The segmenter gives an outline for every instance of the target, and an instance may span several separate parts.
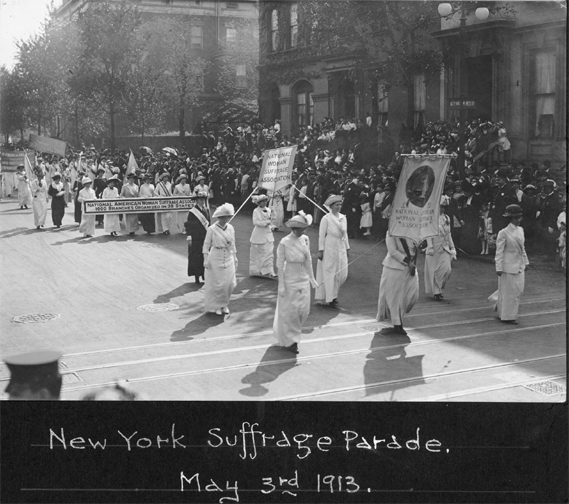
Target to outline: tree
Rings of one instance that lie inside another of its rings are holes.
[[[258,100],[259,78],[257,67],[259,60],[259,40],[257,22],[245,19],[241,20],[237,19],[232,22],[232,28],[236,29],[238,43],[227,43],[222,46],[221,55],[218,60],[219,67],[215,87],[215,91],[223,97],[225,104],[234,104],[248,109],[254,112],[258,112]]]
[[[438,28],[441,18],[437,10],[438,3],[427,0],[411,1],[310,0],[300,3],[300,15],[310,32],[310,43],[312,50],[322,55],[328,55],[340,52],[352,54],[355,62],[354,73],[362,69],[372,69],[372,75],[386,90],[394,86],[407,90],[407,124],[413,124],[414,96],[414,77],[419,74],[424,74],[426,79],[439,75],[442,68],[448,61],[450,54],[443,52],[430,33]],[[493,2],[488,2],[488,7],[493,14],[502,15],[512,15],[512,9],[509,4],[497,5]],[[457,12],[463,2],[453,2],[453,11],[449,17]]]
[[[141,16],[136,8],[124,2],[120,4],[102,3],[90,4],[87,10],[79,13],[78,18],[82,48],[82,52],[75,82],[75,94],[90,95],[90,100],[94,100],[108,113],[111,150],[115,148],[115,120],[117,113],[124,109],[126,102],[126,92],[131,71],[131,64],[136,61],[135,45],[135,35],[141,24]]]
[[[209,67],[208,63],[196,55],[191,46],[191,29],[189,23],[169,18],[162,18],[144,24],[142,30],[146,35],[145,53],[147,53],[148,64],[156,74],[156,82],[164,86],[164,94],[167,98],[169,106],[175,111],[178,121],[179,137],[185,137],[186,121],[185,113],[187,108],[191,108],[198,104],[200,96],[204,89],[204,76]],[[162,76],[163,80],[159,79],[158,74]]]
[[[3,65],[0,69],[0,130],[4,136],[6,144],[10,135],[18,130],[23,141],[23,132],[26,123],[25,116],[25,103],[21,93],[17,75],[8,71]]]

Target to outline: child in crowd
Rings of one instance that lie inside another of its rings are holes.
[[[489,254],[490,242],[489,238],[492,233],[492,224],[491,219],[489,216],[489,211],[488,204],[483,204],[480,211],[479,224],[478,239],[480,240],[482,247],[481,255],[485,255]]]

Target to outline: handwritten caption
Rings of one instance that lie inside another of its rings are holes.
[[[210,449],[224,449],[224,458],[232,457],[242,460],[241,464],[256,461],[265,450],[289,452],[300,461],[304,461],[318,454],[327,454],[377,452],[384,450],[426,454],[435,457],[449,453],[449,449],[444,447],[440,440],[424,434],[419,427],[403,435],[373,433],[364,435],[354,430],[343,430],[326,435],[319,435],[281,430],[277,432],[267,431],[257,423],[243,422],[235,431],[226,431],[217,427],[210,428],[198,445]],[[195,441],[190,435],[183,433],[172,423],[168,431],[152,435],[135,430],[125,432],[119,428],[112,436],[99,438],[71,435],[63,428],[49,430],[49,449],[54,452],[65,450],[87,450],[100,451],[119,449],[134,452],[152,449],[165,450],[192,450],[196,448]],[[295,496],[302,490],[309,490],[318,493],[346,493],[371,492],[372,488],[357,480],[356,476],[348,474],[323,474],[319,472],[308,477],[304,474],[302,482],[297,468],[291,468],[286,476],[262,474],[257,482],[247,481],[248,485],[267,495],[275,492]],[[208,494],[217,499],[219,503],[240,501],[240,481],[234,480],[216,481],[200,472],[186,469],[175,473],[173,477],[179,490]]]

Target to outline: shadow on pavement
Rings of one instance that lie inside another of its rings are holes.
[[[411,342],[408,336],[394,335],[386,335],[375,333],[370,346],[371,352],[366,356],[367,360],[364,366],[364,382],[366,386],[366,396],[388,391],[392,392],[388,400],[394,400],[394,393],[399,389],[424,384],[422,365],[423,355],[412,356],[408,357],[405,349]],[[411,382],[399,382],[410,378],[416,379]],[[370,388],[376,385],[381,384],[387,382],[376,389]]]
[[[203,283],[199,283],[199,284],[187,282],[176,288],[172,290],[167,293],[156,296],[158,297],[152,302],[156,304],[167,303],[173,298],[179,297],[184,295],[190,292],[198,290],[203,287]]]
[[[275,381],[281,375],[293,368],[297,365],[296,355],[278,346],[271,346],[266,351],[255,371],[245,376],[241,381],[249,387],[239,391],[240,394],[250,397],[259,397],[267,394],[270,390],[262,385]]]
[[[189,322],[184,328],[174,331],[171,336],[170,341],[175,342],[192,340],[195,335],[203,334],[207,330],[211,328],[224,323],[225,317],[210,313],[204,313],[199,317]]]
[[[35,228],[16,228],[2,232],[0,232],[0,239],[4,239],[19,235],[28,235],[37,233],[41,233],[43,231],[38,230],[34,227]]]

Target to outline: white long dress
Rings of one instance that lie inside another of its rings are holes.
[[[82,210],[80,226],[79,231],[85,235],[92,236],[95,234],[96,214],[87,214]],[[90,187],[84,187],[79,193],[77,199],[81,203],[90,200],[97,200],[95,190]]]
[[[450,219],[447,215],[439,215],[439,232],[438,236],[427,238],[427,244],[424,273],[425,289],[426,294],[442,294],[442,291],[451,274],[451,264],[452,258],[456,258],[456,251],[451,234]]]
[[[276,193],[267,192],[270,199],[269,204],[271,211],[271,221],[272,225],[279,229],[283,226],[284,218],[284,210],[283,199],[281,191],[277,191]]]
[[[172,228],[175,228],[179,231],[183,231],[185,222],[187,221],[189,210],[184,210],[180,211],[173,212],[172,223]],[[174,187],[173,196],[179,196],[186,197],[192,194],[191,188],[189,184],[182,184],[180,183]]]
[[[348,264],[347,251],[350,248],[347,233],[347,220],[345,215],[339,213],[337,217],[331,212],[324,216],[321,220],[319,228],[319,244],[318,249],[324,251],[323,258],[317,262],[317,267],[316,280],[319,285],[316,289],[314,298],[318,301],[329,303],[338,297],[340,287],[344,284],[348,276]]]
[[[138,214],[126,213],[125,216],[125,225],[126,231],[130,233],[138,231],[138,222],[139,218]],[[139,197],[139,186],[133,183],[128,183],[123,186],[121,192],[121,197],[128,198],[135,198]]]
[[[376,316],[377,321],[390,320],[393,325],[402,325],[403,316],[410,311],[419,298],[419,284],[417,271],[413,276],[411,270],[404,262],[406,254],[400,240],[406,240],[411,256],[416,256],[416,246],[411,240],[391,237],[387,232],[386,241],[388,253],[383,262],[383,269],[379,289],[378,312]]]
[[[32,204],[32,194],[30,188],[30,184],[25,173],[18,173],[16,176],[18,183],[18,204],[20,207],[25,205],[30,207]]]
[[[496,271],[502,271],[502,275],[498,278],[498,295],[497,302],[494,308],[501,320],[516,320],[518,316],[519,306],[525,285],[525,268],[529,263],[525,248],[525,237],[523,229],[510,223],[507,227],[499,231],[496,242],[496,253],[495,257]]]
[[[48,207],[48,185],[44,178],[41,182],[41,187],[39,181],[36,179],[32,181],[31,187],[31,191],[33,195],[32,203],[34,218],[34,224],[36,227],[45,225]]]
[[[313,270],[309,238],[305,235],[298,237],[292,233],[281,240],[277,249],[277,265],[279,277],[279,283],[277,303],[273,327],[273,331],[279,345],[287,347],[300,342],[302,327],[309,315],[311,298],[310,285],[316,285]]]
[[[254,209],[252,218],[254,227],[250,240],[250,254],[249,275],[253,276],[264,275],[275,276],[274,267],[274,237],[271,230],[272,212],[270,208],[266,207],[258,207]]]
[[[217,223],[208,227],[202,251],[207,255],[207,262],[208,266],[205,270],[204,275],[204,295],[205,311],[210,312],[228,306],[231,295],[236,286],[236,257],[235,234],[234,227],[228,223],[224,229]]]
[[[119,214],[110,214],[106,213],[104,216],[104,230],[109,233],[114,232],[121,232]],[[106,187],[102,194],[102,199],[115,199],[119,198],[118,189],[115,187],[111,189],[110,187]]]
[[[163,232],[170,231],[172,218],[172,212],[156,212],[156,232]],[[156,184],[154,196],[159,197],[172,197],[172,190],[170,181],[165,183],[160,181]]]

